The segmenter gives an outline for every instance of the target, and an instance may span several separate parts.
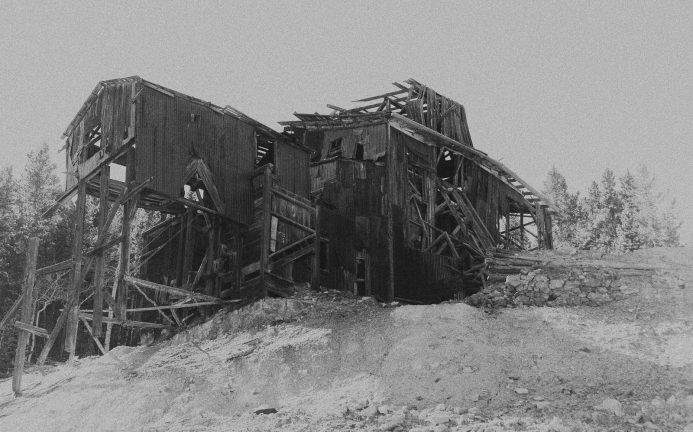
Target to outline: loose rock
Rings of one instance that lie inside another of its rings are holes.
[[[619,417],[622,417],[624,413],[623,411],[622,404],[617,400],[612,398],[608,398],[603,400],[601,404],[595,407],[597,409],[601,411],[610,413]]]

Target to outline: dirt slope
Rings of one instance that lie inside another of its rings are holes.
[[[459,302],[427,306],[386,307],[372,300],[345,298],[335,292],[286,300],[268,299],[240,311],[218,314],[213,320],[153,346],[119,347],[104,357],[84,358],[72,365],[30,369],[24,379],[25,397],[13,400],[10,380],[0,381],[0,431],[215,431],[256,430],[555,430],[683,430],[693,418],[693,250],[653,250],[619,258],[623,262],[648,262],[661,268],[653,280],[644,280],[634,297],[597,308],[524,308],[484,311]],[[261,408],[274,408],[277,413],[255,414]]]

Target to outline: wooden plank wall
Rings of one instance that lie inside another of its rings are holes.
[[[66,165],[68,189],[76,184],[77,179],[73,174],[77,169],[80,148],[88,142],[86,134],[100,123],[102,136],[101,141],[101,147],[106,153],[111,154],[119,149],[131,123],[130,109],[131,105],[132,87],[137,84],[133,82],[121,82],[110,84],[101,90],[99,95],[88,108],[81,120],[66,139],[67,147],[67,158]]]
[[[342,154],[343,157],[353,159],[355,156],[357,143],[361,143],[364,147],[363,160],[375,160],[385,155],[387,139],[386,134],[386,127],[383,123],[378,125],[366,126],[357,128],[339,129],[331,129],[323,131],[317,136],[322,135],[322,144],[320,147],[321,160],[326,158],[332,142],[337,139],[341,138]],[[308,135],[316,134],[316,132],[309,132]],[[314,139],[306,137],[307,141]]]
[[[225,205],[225,215],[242,224],[251,220],[251,195],[250,178],[254,170],[255,148],[255,128],[231,116],[218,113],[210,108],[181,97],[167,95],[144,86],[138,100],[137,157],[137,180],[141,181],[153,175],[154,179],[149,188],[171,196],[182,196],[184,169],[193,156],[200,157],[208,166],[214,177],[214,182]]]
[[[309,170],[310,180],[310,193],[316,193],[322,190],[326,182],[328,182],[336,180],[338,160],[334,159],[329,161],[316,163],[311,165]]]
[[[316,221],[313,212],[306,208],[295,204],[288,200],[273,193],[271,205],[271,211],[298,223],[306,227],[314,229]],[[308,236],[308,232],[279,219],[277,222],[275,251],[300,240]],[[286,193],[287,191],[275,186],[275,189]]]
[[[310,190],[309,169],[309,162],[310,156],[308,151],[287,143],[277,142],[275,145],[275,170],[279,183],[283,188],[303,197],[309,197]]]
[[[418,302],[433,303],[451,299],[456,291],[461,290],[463,283],[461,273],[452,269],[460,268],[461,262],[451,257],[418,251],[405,246],[397,240],[394,247],[395,255],[395,297]],[[400,236],[395,235],[396,239]]]
[[[328,274],[321,282],[326,287],[343,290],[352,290],[351,283],[356,273],[356,251],[365,250],[370,254],[371,293],[381,300],[386,298],[386,288],[388,284],[389,272],[387,262],[386,216],[384,206],[385,176],[385,167],[370,161],[339,160],[336,165],[337,169],[336,179],[326,184],[321,198],[320,225],[320,234],[329,239]]]

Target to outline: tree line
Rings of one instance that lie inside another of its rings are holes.
[[[676,200],[657,190],[655,179],[645,165],[641,165],[634,173],[629,170],[617,178],[614,172],[607,167],[598,181],[592,181],[586,192],[570,191],[565,177],[554,167],[548,172],[543,191],[561,210],[561,214],[554,215],[553,237],[555,247],[599,250],[607,252],[626,252],[644,248],[680,246],[680,230],[682,223],[677,212]]]
[[[63,192],[56,165],[51,160],[48,147],[46,143],[38,149],[28,153],[24,170],[17,175],[11,166],[0,169],[0,320],[21,294],[27,240],[31,237],[38,237],[39,243],[38,268],[66,260],[71,257],[73,244],[73,226],[76,210],[74,200],[69,200],[49,214],[45,213]],[[64,306],[70,281],[68,273],[36,279],[34,324],[50,331]],[[140,233],[155,224],[161,216],[158,212],[148,212],[139,209],[134,219],[131,234],[131,260],[136,263],[143,247]],[[8,375],[12,370],[17,333],[11,324],[0,330],[0,377]],[[97,240],[99,212],[98,199],[87,196],[85,215],[84,248],[90,248]],[[106,280],[110,287],[117,266],[118,248],[111,248],[106,257]],[[78,346],[87,348],[82,354],[89,354],[95,351],[88,334],[80,327]],[[40,351],[44,340],[32,337],[28,353],[29,361]],[[117,213],[110,230],[115,235],[121,231],[121,209]],[[66,356],[58,342],[53,348],[51,358],[62,359]],[[120,329],[116,325],[113,336],[123,342],[129,334],[119,334]],[[83,302],[83,308],[91,307],[91,299],[88,295]]]

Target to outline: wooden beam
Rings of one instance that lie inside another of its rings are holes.
[[[320,291],[320,279],[321,273],[320,269],[321,263],[321,256],[320,258],[321,250],[321,244],[319,231],[320,227],[320,207],[316,203],[315,212],[315,239],[313,247],[314,247],[314,255],[312,263],[311,282],[311,288],[315,291]]]
[[[37,360],[37,365],[42,365],[44,364],[51,349],[58,337],[66,321],[70,311],[70,307],[65,307],[60,314],[56,323]]]
[[[83,324],[94,341],[100,351],[104,356],[107,352],[94,332],[88,322],[85,318],[80,316],[81,321],[82,320]],[[97,321],[102,322],[101,317],[94,317],[94,319],[95,323]]]
[[[102,244],[118,209],[121,204],[124,204],[124,210],[123,214],[125,215],[125,207],[131,206],[130,202],[140,191],[146,187],[148,183],[152,181],[154,177],[150,177],[141,183],[137,185],[132,186],[132,181],[128,181],[128,175],[130,179],[134,179],[135,172],[134,174],[135,167],[129,168],[129,165],[126,169],[126,182],[129,186],[112,205],[104,222],[102,235],[96,240],[95,248]],[[132,159],[132,164],[135,164],[133,151],[127,153],[128,160]]]
[[[33,309],[34,306],[33,295],[36,273],[35,274],[38,251],[38,237],[30,238],[27,246],[22,295],[21,321],[25,323],[32,322],[34,314]],[[21,383],[24,366],[26,359],[26,349],[29,338],[29,332],[20,330],[17,342],[14,365],[12,387],[15,397],[21,396]]]
[[[295,197],[293,197],[275,188],[272,188],[272,193],[294,204],[309,210],[315,212],[315,207],[311,204],[309,202],[305,202]]]
[[[95,265],[93,306],[96,317],[94,323],[94,332],[89,331],[97,342],[102,330],[102,326],[101,319],[103,311],[103,290],[105,282],[105,258],[104,247],[98,253]],[[108,196],[109,192],[110,168],[107,166],[103,166],[99,176],[99,207],[98,230],[98,235],[102,237],[106,219],[106,214],[109,210]]]
[[[20,295],[15,301],[9,310],[0,322],[0,332],[7,324],[20,309],[20,305],[22,304],[23,296],[24,295]]]
[[[268,266],[269,270],[272,271],[282,267],[304,256],[314,253],[315,250],[314,245],[309,244],[304,247],[274,262],[270,262]]]
[[[396,187],[397,175],[395,170],[398,165],[395,154],[390,125],[388,124],[386,128],[386,192],[385,196],[386,200],[385,206],[386,218],[386,239],[387,257],[388,275],[385,299],[386,302],[393,302],[395,295],[395,274],[394,251],[394,232],[393,213],[394,211],[393,200],[396,194]]]
[[[314,234],[315,230],[300,223],[290,218],[273,211],[269,214],[275,217],[281,221],[288,224],[300,229],[310,234]]]
[[[212,201],[216,207],[218,212],[222,213],[225,211],[225,207],[224,203],[221,199],[213,179],[213,175],[211,171],[201,158],[194,158],[188,165],[186,169],[186,175],[184,179],[185,182],[191,178],[196,172],[200,177],[212,199]]]
[[[271,169],[268,165],[264,170],[262,204],[262,225],[260,249],[260,271],[263,276],[268,267],[269,256],[270,252],[271,224],[271,210],[272,196],[271,192],[272,186],[272,174]]]
[[[131,223],[137,208],[137,195],[153,177],[151,177],[136,187],[130,188],[130,186],[134,181],[136,174],[136,153],[135,149],[131,149],[127,154],[125,180],[129,190],[126,194],[122,201],[123,207],[120,251],[119,256],[119,263],[115,277],[115,281],[117,284],[115,299],[122,312],[126,309],[127,295],[128,290],[123,278],[130,273],[130,254],[131,244],[130,239],[131,227]],[[107,230],[109,225],[108,220],[102,229]],[[124,319],[124,311],[119,318]]]
[[[70,259],[54,264],[37,269],[36,272],[37,276],[49,274],[73,269],[74,264],[72,260],[73,259]]]
[[[153,291],[164,292],[174,297],[181,298],[190,297],[204,301],[218,301],[218,298],[200,293],[190,291],[180,288],[173,287],[148,281],[127,275],[124,277],[124,281],[138,286],[144,288],[152,289]]]
[[[145,307],[126,309],[126,312],[134,313],[138,312],[171,310],[189,308],[194,308],[198,307],[220,305],[234,303],[239,303],[243,301],[242,299],[238,299],[234,300],[225,300],[211,301],[191,303],[182,303],[169,305],[165,305],[153,307]]]
[[[490,157],[485,153],[474,148],[463,144],[436,131],[421,125],[397,113],[392,113],[391,118],[390,125],[399,131],[429,145],[442,146],[454,151],[465,155],[472,159],[476,158],[496,168],[498,171],[492,174],[500,179],[505,183],[510,185],[510,181],[503,177],[502,173],[512,178],[542,200],[544,205],[548,207],[554,212],[560,213],[560,210],[545,196],[535,189],[527,182],[521,179],[516,173],[500,162]],[[477,164],[481,166],[488,171],[478,160]],[[516,186],[511,186],[520,193]]]
[[[14,327],[20,330],[28,332],[36,336],[44,338],[48,338],[49,334],[46,330],[40,327],[30,324],[25,323],[20,321],[14,321]]]
[[[73,270],[68,293],[68,309],[70,309],[65,333],[65,339],[64,348],[69,354],[70,361],[74,360],[77,340],[78,320],[77,316],[79,304],[80,287],[82,279],[82,266],[84,230],[86,205],[86,181],[82,180],[79,183],[75,217],[73,223],[73,243],[72,252]]]
[[[106,317],[102,317],[102,322],[109,324],[113,324],[120,325],[124,327],[149,328],[153,328],[168,329],[172,326],[157,323],[153,323],[140,321],[128,320],[123,320],[115,318]],[[78,318],[93,321],[93,316],[90,314],[80,313]]]
[[[353,101],[354,102],[368,102],[370,101],[397,95],[405,93],[408,93],[409,89],[405,88],[406,89],[401,89],[385,93],[380,95],[368,97]]]
[[[143,292],[141,288],[136,285],[134,285],[137,290],[145,299],[146,300],[157,308],[158,313],[167,321],[171,324],[174,324],[173,320],[166,315],[159,309],[158,308],[159,305],[153,300],[147,296],[145,292]],[[101,317],[99,317],[95,316],[94,318],[96,322],[96,320],[100,320]]]

